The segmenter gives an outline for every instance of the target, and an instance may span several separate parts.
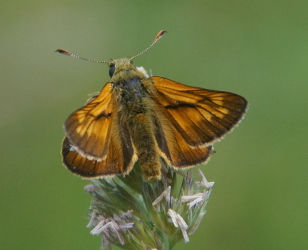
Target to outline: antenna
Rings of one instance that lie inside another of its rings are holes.
[[[108,61],[101,61],[90,59],[83,58],[76,55],[72,53],[67,50],[63,49],[58,49],[54,52],[59,52],[59,53],[73,57],[84,60],[89,61],[100,63],[111,63]]]
[[[83,58],[76,55],[72,53],[67,50],[63,49],[58,49],[54,52],[58,52],[62,54],[77,58],[84,60],[89,61],[100,63],[106,63],[110,64],[112,62],[108,61],[101,61],[90,59]],[[164,30],[160,30],[162,31],[159,31],[154,40],[149,46],[138,54],[129,59],[131,60],[130,61],[135,58],[146,52],[148,50],[166,33],[168,32]]]
[[[159,31],[154,40],[150,45],[151,46],[149,46],[138,54],[134,56],[131,59],[130,57],[130,61],[135,58],[139,56],[144,53],[152,47],[164,34],[168,32],[164,30],[160,30],[162,31]]]

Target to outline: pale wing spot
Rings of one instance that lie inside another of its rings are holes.
[[[212,117],[213,117],[211,113],[210,113],[206,110],[202,108],[197,108],[198,110],[206,120],[211,121]]]
[[[90,121],[90,119],[88,120],[84,123],[82,123],[84,124],[80,123],[81,124],[83,125],[79,125],[76,129],[77,133],[81,136],[82,136],[86,133],[89,134],[89,130],[88,130],[92,122],[92,118]]]
[[[75,114],[75,116],[79,123],[82,123],[85,119],[85,115],[81,115]]]
[[[213,119],[218,118],[223,119],[229,112],[229,110],[225,108],[220,107],[216,108],[216,109],[210,106],[206,105],[202,105],[198,110],[202,115],[205,119],[211,122]]]
[[[223,115],[221,116],[223,117],[227,114],[228,114],[230,110],[226,108],[220,107],[218,109],[219,112],[225,114]]]
[[[218,105],[223,107],[224,106],[225,96],[219,95],[213,95],[211,99],[211,101]]]
[[[76,128],[76,131],[78,134],[82,134],[80,133],[82,129],[82,128],[83,127],[79,126]]]
[[[69,151],[73,152],[77,152],[76,148],[71,145],[70,144],[70,148]]]
[[[211,101],[215,102],[214,103],[220,106],[223,106],[223,101],[222,100],[218,100],[216,99]]]

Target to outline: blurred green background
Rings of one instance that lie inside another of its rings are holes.
[[[135,55],[149,45],[158,31],[165,28],[169,33],[145,54],[134,60],[135,64],[152,70],[153,74],[166,77],[189,85],[234,92],[243,95],[251,104],[245,119],[235,131],[214,147],[218,151],[202,169],[209,181],[215,181],[215,185],[207,210],[207,214],[188,245],[180,243],[176,249],[278,249],[308,249],[307,229],[308,219],[307,177],[308,95],[308,1],[286,1],[209,0],[203,1],[158,1],[94,0],[90,1],[54,0],[36,1],[18,0],[14,1],[2,1],[0,11],[0,69],[1,73],[0,94],[0,143],[1,151],[0,164],[1,188],[0,231],[1,249],[42,249],[46,250],[63,249],[99,249],[101,244],[100,237],[91,236],[87,227],[87,213],[91,197],[84,192],[82,187],[89,183],[73,175],[62,166],[60,154],[61,141],[64,134],[62,128],[63,122],[70,113],[83,105],[89,94],[99,90],[109,79],[107,65],[87,62],[63,56],[53,52],[59,48],[64,48],[83,57],[101,60]]]

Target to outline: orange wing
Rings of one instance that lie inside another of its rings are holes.
[[[210,156],[213,151],[212,146],[204,147],[192,147],[188,145],[183,136],[175,127],[172,121],[167,120],[163,113],[158,111],[159,107],[158,106],[153,109],[157,110],[156,115],[157,115],[154,119],[156,129],[155,133],[155,137],[160,151],[161,156],[169,163],[169,165],[177,169],[180,168],[187,168],[192,167],[198,164],[204,163],[208,160]]]
[[[152,98],[156,101],[155,109],[156,117],[153,119],[156,120],[156,138],[159,147],[165,157],[170,164],[177,168],[183,168],[188,167],[205,162],[209,157],[212,150],[211,145],[233,129],[243,117],[247,107],[247,101],[241,96],[227,92],[214,91],[188,86],[160,77],[151,77],[156,91],[156,93],[152,94]]]
[[[126,146],[119,147],[119,143],[114,140],[114,138],[111,138],[108,152],[104,160],[100,161],[88,159],[79,154],[69,141],[66,136],[63,141],[62,151],[63,161],[64,165],[71,171],[76,174],[84,178],[88,178],[111,177],[115,175],[122,174],[126,174],[130,172],[134,165],[138,157],[135,155],[129,138],[125,137],[122,143]]]
[[[118,121],[117,108],[114,103],[112,94],[111,83],[107,83],[98,96],[91,99],[86,105],[69,116],[64,125],[66,136],[63,141],[62,153],[64,165],[70,170],[76,174],[86,178],[91,178],[104,177],[128,173],[132,168],[137,159],[126,125]]]
[[[107,83],[102,90],[99,95],[83,107],[69,116],[65,122],[64,127],[66,134],[70,142],[81,155],[90,159],[102,160],[106,157],[108,150],[110,138],[112,133],[111,132],[112,125],[115,123],[114,106],[112,95],[111,83]]]

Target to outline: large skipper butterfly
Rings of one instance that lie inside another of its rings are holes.
[[[242,119],[247,107],[247,100],[239,95],[227,92],[210,90],[189,86],[158,76],[149,77],[144,69],[133,65],[132,59],[145,52],[161,38],[165,31],[160,31],[150,46],[137,55],[129,59],[123,58],[107,61],[99,61],[82,58],[75,55],[64,49],[58,49],[57,52],[86,60],[109,64],[109,74],[111,78],[98,95],[93,96],[85,106],[72,113],[65,122],[64,127],[66,135],[63,141],[62,153],[64,165],[72,172],[84,178],[95,178],[110,177],[121,174],[129,174],[137,160],[139,162],[145,181],[161,179],[161,165],[164,161],[176,170],[189,168],[207,161],[213,151],[212,145],[233,129]]]

